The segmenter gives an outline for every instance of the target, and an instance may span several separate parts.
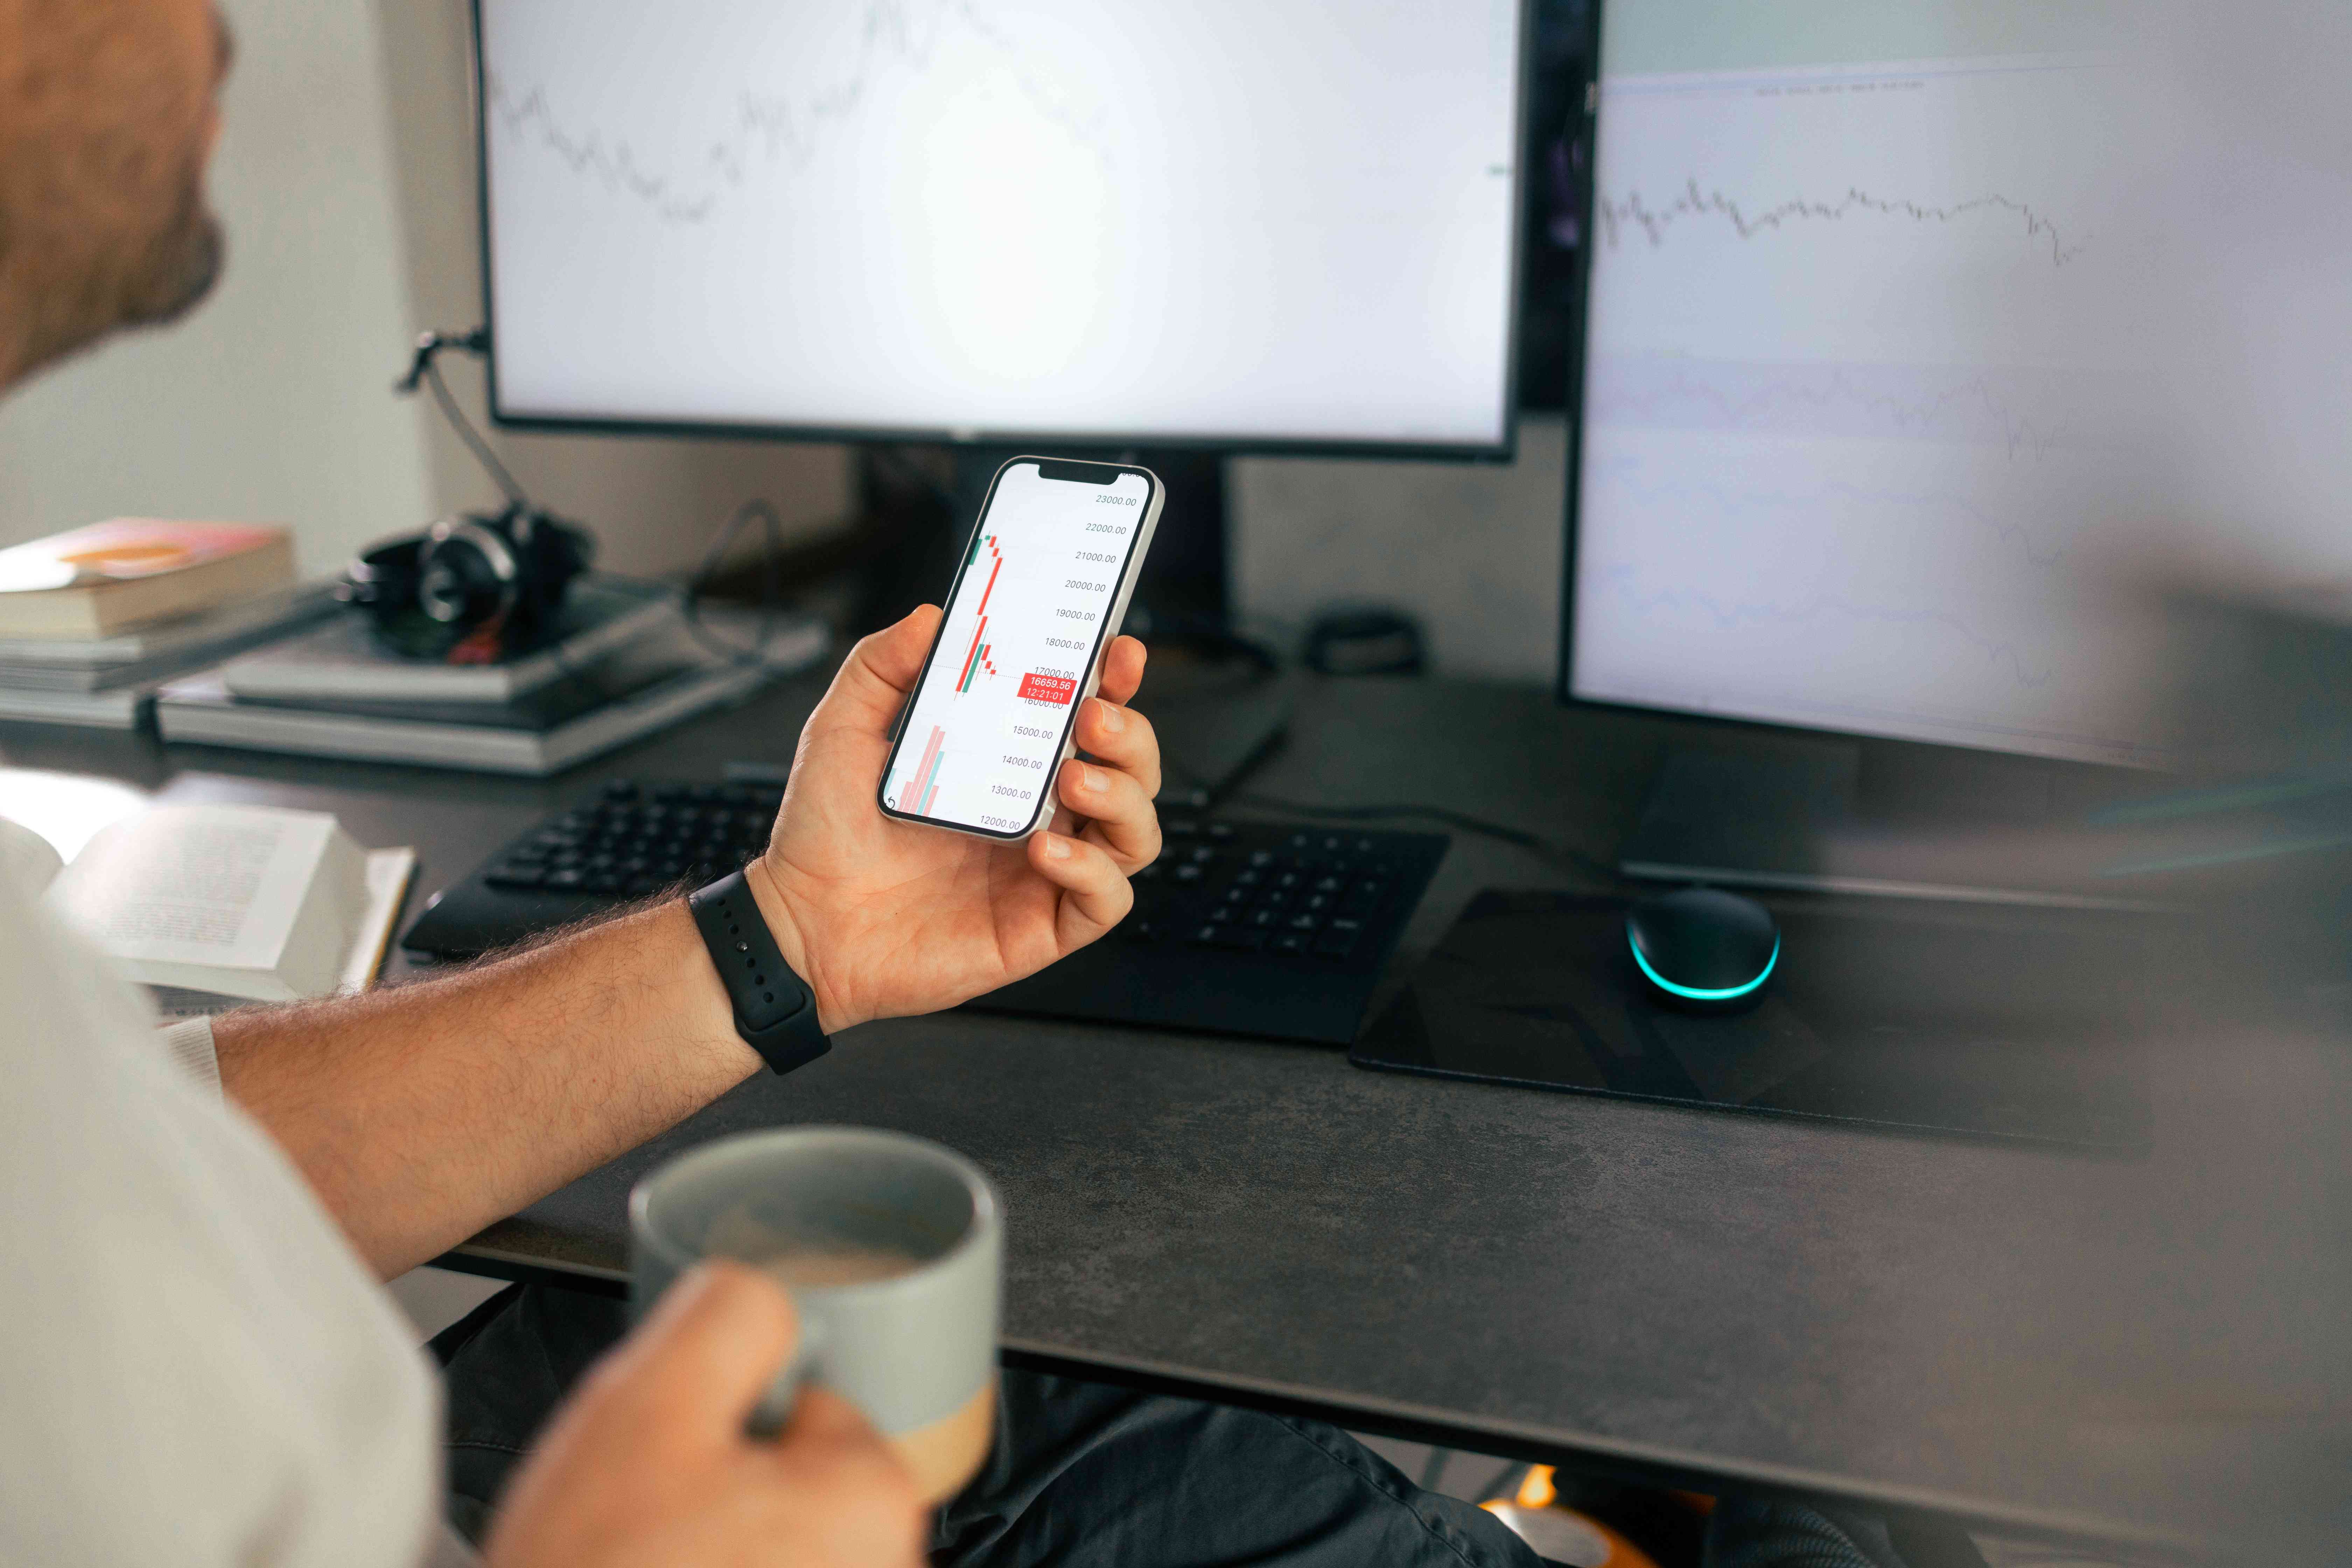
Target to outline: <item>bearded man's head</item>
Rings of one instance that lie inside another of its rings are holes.
[[[218,129],[217,91],[229,66],[229,36],[209,0],[0,0],[0,384],[15,382],[120,328],[161,322],[181,315],[205,295],[220,271],[224,249],[220,226],[206,205],[204,174]]]

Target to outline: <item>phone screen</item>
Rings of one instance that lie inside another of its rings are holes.
[[[886,775],[882,798],[893,811],[959,827],[1010,837],[1028,832],[1051,807],[1054,773],[1150,502],[1151,478],[1142,471],[1030,460],[1012,464],[999,475],[948,600],[944,622]],[[1047,470],[1110,475],[1108,484],[1049,477]]]

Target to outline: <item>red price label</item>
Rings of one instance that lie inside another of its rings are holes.
[[[1018,692],[1019,698],[1060,705],[1070,703],[1076,694],[1076,683],[1073,679],[1032,672],[1024,676]]]

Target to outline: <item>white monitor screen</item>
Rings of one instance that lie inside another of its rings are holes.
[[[1521,0],[481,0],[479,16],[487,237],[498,414],[507,420],[761,427],[848,433],[1224,442],[1242,447],[1387,445],[1494,451],[1508,442]]]
[[[2124,200],[2122,33],[2099,5],[2014,0],[1644,0],[1604,11],[1568,680],[1572,697],[2109,763],[2155,760],[2136,712],[2134,657],[2089,568],[2126,509],[2116,429],[2103,422],[2116,369],[2101,312],[2145,258]]]

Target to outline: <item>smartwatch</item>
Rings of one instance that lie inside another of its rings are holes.
[[[739,1035],[781,1076],[828,1052],[831,1042],[821,1030],[814,992],[788,966],[757,904],[744,874],[740,869],[689,895],[688,904],[732,1005],[733,1020]]]

